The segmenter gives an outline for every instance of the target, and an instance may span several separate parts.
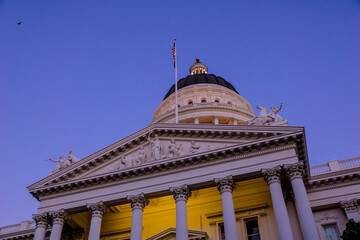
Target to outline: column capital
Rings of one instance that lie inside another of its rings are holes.
[[[147,200],[142,192],[141,194],[135,195],[131,195],[127,196],[128,201],[131,203],[131,206],[133,210],[135,209],[139,209],[143,210],[144,207],[149,204],[148,198]]]
[[[170,187],[170,191],[173,193],[173,197],[175,201],[176,202],[181,200],[186,202],[191,195],[191,191],[188,188],[186,184],[178,187]]]
[[[357,199],[350,199],[352,200],[340,201],[341,208],[342,207],[345,211],[347,213],[357,212],[357,205],[358,207]]]
[[[224,192],[232,192],[235,186],[232,175],[231,175],[224,178],[215,178],[214,181],[217,186],[217,187],[221,195]]]
[[[47,227],[50,221],[50,218],[48,212],[45,212],[41,214],[33,214],[32,217],[34,220],[36,225],[36,229],[38,227],[48,228]]]
[[[265,180],[269,185],[272,183],[276,182],[280,183],[281,173],[281,167],[279,166],[276,167],[267,169],[263,169],[261,170]]]
[[[285,164],[284,167],[285,170],[291,181],[292,180],[298,178],[303,179],[303,177],[305,173],[304,164],[301,162],[297,162],[293,164]]]
[[[87,207],[91,212],[92,217],[99,217],[101,218],[107,210],[105,204],[104,205],[103,201],[100,201],[96,203],[90,203],[86,205]]]
[[[52,224],[64,224],[65,221],[71,218],[70,217],[67,213],[66,213],[64,209],[61,209],[57,211],[53,211],[49,212],[49,216],[50,215],[52,220]]]

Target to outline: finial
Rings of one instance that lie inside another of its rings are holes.
[[[196,58],[196,62],[200,62],[200,59],[198,58]]]

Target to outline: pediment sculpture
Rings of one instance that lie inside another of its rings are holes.
[[[209,150],[210,146],[209,145],[203,146],[193,140],[191,141],[182,141],[182,143],[178,143],[176,139],[173,138],[165,140],[160,140],[158,135],[156,133],[152,139],[149,134],[148,139],[148,144],[144,144],[133,150],[128,153],[124,153],[116,159],[117,164],[113,165],[113,170],[119,170],[133,167],[138,166],[144,163],[154,161],[178,157],[185,155],[195,154],[200,152]]]
[[[62,169],[66,168],[66,167],[71,165],[76,162],[80,160],[73,155],[71,150],[70,150],[65,160],[62,154],[58,160],[53,160],[55,159],[49,158],[48,160],[55,163],[59,163],[59,165],[56,165],[51,173],[51,174],[61,170]]]
[[[287,125],[288,123],[288,121],[287,120],[282,118],[280,115],[276,114],[277,113],[282,109],[282,105],[284,105],[281,103],[279,108],[271,107],[271,110],[269,114],[268,111],[264,106],[257,106],[257,109],[261,110],[259,116],[256,116],[248,121],[248,125]]]

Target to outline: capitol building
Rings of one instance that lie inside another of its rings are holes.
[[[48,176],[29,186],[28,190],[40,203],[39,208],[33,210],[33,218],[14,225],[0,227],[0,239],[71,240],[127,240],[171,240],[261,240],[330,240],[339,239],[349,219],[360,221],[358,203],[360,199],[360,158],[330,161],[321,165],[309,166],[304,126],[289,126],[286,116],[281,116],[282,103],[277,106],[259,106],[255,108],[240,95],[232,84],[220,76],[208,73],[208,67],[198,59],[189,69],[189,75],[178,81],[178,123],[175,123],[175,86],[171,87],[156,110],[149,125],[127,137],[100,150],[93,148],[93,154],[79,160],[69,152],[68,157],[52,160],[59,163]]]

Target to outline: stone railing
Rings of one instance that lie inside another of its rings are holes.
[[[317,165],[310,167],[310,173],[312,176],[326,173],[331,171],[330,167],[329,167],[328,163],[325,164]]]
[[[341,168],[344,169],[358,167],[360,167],[360,157],[356,157],[358,158],[353,158],[340,161],[339,162]]]
[[[11,232],[26,230],[30,229],[35,228],[35,222],[33,221],[24,221],[18,224],[16,224],[0,227],[0,235],[3,234]]]
[[[310,167],[310,170],[311,176],[314,176],[332,172],[339,171],[352,168],[360,167],[360,157],[356,157],[358,158],[354,158],[338,161],[340,160],[332,160],[325,164],[317,165]]]

